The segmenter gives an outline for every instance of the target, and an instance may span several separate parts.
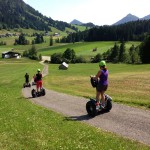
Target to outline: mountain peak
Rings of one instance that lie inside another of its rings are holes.
[[[77,25],[81,25],[84,24],[76,19],[74,19],[74,20],[69,23],[72,24]]]
[[[133,21],[137,21],[139,18],[136,16],[129,13],[129,14],[117,22],[112,25],[117,25],[122,24]]]

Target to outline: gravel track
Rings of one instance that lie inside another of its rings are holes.
[[[22,91],[24,97],[39,105],[60,113],[71,119],[84,122],[95,127],[117,134],[130,139],[135,140],[150,146],[150,111],[131,107],[114,103],[113,102],[113,107],[111,111],[107,113],[100,114],[93,118],[90,118],[87,114],[85,107],[88,100],[84,98],[65,94],[56,92],[51,90],[46,90],[46,95],[41,97],[36,98],[32,98],[31,95],[31,91],[33,87],[29,88],[23,88]],[[45,65],[44,69],[43,70],[43,75],[45,76],[48,72],[48,65]]]

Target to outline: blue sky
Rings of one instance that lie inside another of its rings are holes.
[[[128,14],[130,13],[140,18],[150,14],[150,0],[23,0],[32,7],[37,10],[44,15],[53,19],[56,20],[64,21],[69,23],[74,19],[76,19],[84,23],[91,22],[97,25],[110,25],[116,22],[124,17]]]

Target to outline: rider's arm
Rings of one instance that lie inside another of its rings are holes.
[[[101,70],[99,70],[95,77],[95,79],[98,79],[99,78],[101,74]]]

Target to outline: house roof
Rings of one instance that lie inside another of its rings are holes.
[[[16,54],[20,55],[21,54],[17,52],[7,51],[5,52],[3,52],[1,53],[5,55],[6,54]]]

